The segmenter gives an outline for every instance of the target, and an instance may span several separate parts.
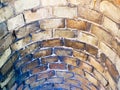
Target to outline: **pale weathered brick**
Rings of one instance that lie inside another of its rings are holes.
[[[96,37],[89,33],[83,32],[82,32],[78,35],[78,39],[80,39],[80,40],[89,44],[97,46],[96,45],[98,44],[98,40],[97,37]]]
[[[52,13],[52,9],[50,8],[41,8],[39,9],[34,12],[30,11],[31,10],[27,11],[24,12],[26,23],[28,23],[42,19],[49,18],[51,17]]]
[[[108,29],[109,32],[116,36],[120,37],[119,33],[117,32],[119,32],[119,28],[117,24],[108,18],[106,17],[104,17],[103,24],[103,26],[107,29]]]
[[[40,28],[44,30],[48,29],[59,28],[64,28],[65,26],[65,20],[63,19],[46,19],[48,20],[44,20],[40,21]]]
[[[52,30],[46,30],[48,31],[43,31],[35,33],[32,33],[32,40],[33,42],[38,41],[49,38],[53,37],[52,36]]]
[[[7,19],[8,19],[14,15],[14,14],[13,10],[11,6],[6,6],[8,7],[0,8],[0,22],[2,22],[6,20]]]
[[[75,20],[71,19],[67,19],[66,21],[68,29],[69,28],[71,28],[85,31],[87,28],[87,23],[85,21]]]
[[[40,0],[18,0],[14,2],[15,8],[15,9],[17,13],[22,12],[25,10],[30,9],[36,7],[40,5]]]
[[[76,18],[77,16],[77,8],[75,7],[54,7],[53,10],[53,15],[57,17],[68,18]]]
[[[56,29],[54,32],[53,37],[59,37],[70,38],[74,38],[75,36],[75,32],[68,29],[69,30],[63,29]]]
[[[10,31],[15,30],[13,29],[17,29],[23,26],[24,24],[24,19],[22,14],[21,14],[19,15],[18,15],[12,18],[7,21],[8,29]]]
[[[100,11],[105,15],[110,18],[114,21],[118,23],[120,23],[120,9],[118,8],[114,5],[108,1],[102,1],[100,4]]]
[[[0,60],[1,64],[0,62],[0,68],[4,65],[11,53],[11,49],[9,48],[6,50],[5,51],[1,57],[0,55]]]
[[[93,25],[91,29],[91,33],[93,33],[100,41],[104,41],[109,44],[111,44],[112,38],[112,37],[108,32],[101,28],[94,25]]]
[[[102,15],[96,11],[90,9],[86,7],[83,7],[79,6],[78,9],[78,16],[83,18],[94,22],[99,23],[101,22],[101,19]]]
[[[62,5],[67,5],[67,0],[41,0],[41,5],[44,6],[49,6]]]
[[[6,33],[7,35],[7,25],[4,23],[0,23],[0,40]]]

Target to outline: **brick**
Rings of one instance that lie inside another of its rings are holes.
[[[77,90],[84,89],[82,87],[78,88],[80,87],[71,86],[71,90]]]
[[[39,46],[38,43],[34,43],[27,46],[27,47],[20,50],[19,51],[21,55],[21,57],[23,57],[27,54],[29,54],[36,49],[40,47]]]
[[[28,78],[25,82],[27,84],[31,84],[31,83],[36,81],[36,76],[32,76]]]
[[[17,32],[16,30],[16,34],[17,38],[21,38],[26,36],[30,33],[34,32],[40,29],[39,23],[38,22],[34,22],[29,24],[28,24],[23,27],[21,27]]]
[[[118,23],[120,23],[120,16],[119,18],[120,14],[120,9],[118,8],[110,2],[108,1],[102,1],[100,4],[100,11],[105,15],[110,18],[114,21]]]
[[[68,29],[69,28],[76,29],[86,31],[87,27],[87,23],[85,21],[75,20],[71,19],[67,19],[66,21]]]
[[[7,34],[5,38],[1,39],[0,42],[2,45],[0,45],[0,56],[4,51],[5,50],[11,45],[11,44],[13,40],[14,39],[10,33],[8,34]]]
[[[50,39],[42,42],[41,45],[44,47],[49,47],[58,46],[62,46],[62,40],[55,38],[57,39]]]
[[[118,72],[120,75],[120,68],[119,70],[120,66],[120,58],[117,54],[116,59],[116,64],[115,65]]]
[[[29,11],[25,11],[24,14],[26,22],[27,23],[28,23],[39,20],[47,18],[50,18],[51,16],[51,12],[52,14],[51,8],[41,8],[39,9],[35,12]]]
[[[41,20],[40,23],[40,28],[44,30],[48,29],[59,28],[64,28],[65,26],[65,20],[63,19],[47,19],[45,20]]]
[[[97,56],[98,52],[98,48],[95,47],[91,45],[87,44],[86,45],[86,50],[87,52],[96,56]]]
[[[110,44],[112,40],[112,37],[108,32],[103,29],[96,26],[92,26],[91,30],[91,34],[92,32],[100,41],[104,41]],[[99,32],[98,33],[98,31],[99,31]]]
[[[47,48],[49,49],[42,49],[38,50],[34,53],[34,57],[37,58],[38,58],[51,55],[52,53],[52,52],[51,48]]]
[[[1,60],[0,67],[0,68],[5,64],[8,59],[8,57],[9,57],[11,53],[11,49],[9,48],[6,50],[5,51],[1,57],[0,55],[0,62]]]
[[[77,8],[76,7],[70,8],[72,7],[54,7],[53,10],[53,15],[57,17],[66,18],[73,18],[77,17]]]
[[[31,83],[30,86],[32,88],[39,86],[45,83],[46,79],[42,79],[38,81],[36,81]]]
[[[4,23],[0,23],[0,39],[7,34],[7,25]]]
[[[83,62],[80,63],[82,64],[78,67],[83,70],[91,73],[92,71],[93,73],[93,68],[90,64]]]
[[[72,31],[68,29],[56,29],[54,32],[53,37],[59,37],[70,38],[74,38],[75,36],[75,31]]]
[[[108,83],[108,82],[104,76],[96,70],[94,70],[93,73],[95,75],[96,79],[100,81],[100,83],[102,83],[105,87]]]
[[[73,56],[81,60],[82,61],[86,61],[88,56],[87,54],[81,51],[75,51],[74,49],[73,54]]]
[[[59,0],[61,1],[55,0],[41,0],[41,5],[44,6],[56,6],[67,5],[67,0]]]
[[[2,22],[8,19],[14,15],[14,14],[13,10],[11,6],[6,6],[8,7],[1,8],[0,11],[1,15],[0,16],[0,22]]]
[[[84,6],[85,5],[89,5],[90,4],[90,0],[83,0],[85,1],[77,0],[67,0],[71,3],[70,4],[80,5]]]
[[[46,31],[42,31],[35,33],[37,32],[33,33],[32,34],[32,41],[34,42],[39,41],[44,39],[48,39],[52,37],[52,30],[48,30]]]
[[[62,63],[50,63],[49,68],[52,69],[60,69],[64,70],[68,68],[67,67],[66,64]]]
[[[41,66],[34,68],[32,71],[33,74],[42,72],[43,71],[47,70],[48,67],[45,65],[43,66],[42,64]]]
[[[98,41],[97,37],[96,37],[93,35],[89,33],[81,32],[78,36],[78,37],[80,40],[81,41],[85,42],[91,45],[95,45],[94,46],[98,45]]]
[[[64,84],[56,84],[55,82],[54,87],[56,88],[60,88],[61,87],[65,89],[66,90],[66,89],[69,90],[70,90],[70,87],[68,85]]]
[[[27,1],[21,0],[17,0],[19,1],[15,1],[14,4],[16,13],[19,13],[24,11],[25,10],[31,9],[39,6],[40,4],[40,0],[29,0],[29,2]]]
[[[64,77],[64,79],[68,79],[73,77],[73,73],[64,71],[57,71],[56,74],[58,77]]]
[[[22,83],[17,89],[18,90],[22,90],[24,86]]]
[[[81,50],[79,49],[83,50],[85,48],[85,44],[82,42],[77,41],[73,40],[65,39],[64,42],[65,42],[65,46],[70,47],[77,49]]]
[[[115,60],[116,54],[109,46],[102,42],[100,42],[99,47],[100,48],[103,53],[104,51],[104,53],[108,58],[109,56],[109,58],[112,62],[114,65],[116,61]]]
[[[72,57],[64,57],[62,61],[63,62],[67,64],[75,66],[79,66],[80,64],[80,60],[77,59]]]
[[[59,47],[55,47],[54,49],[54,53],[58,56],[72,56],[72,49],[70,49]]]
[[[44,64],[55,62],[59,61],[58,60],[57,56],[47,56],[49,57],[45,57],[41,58],[41,63]]]
[[[119,76],[119,74],[117,70],[116,69],[115,65],[108,59],[106,59],[105,63],[107,67],[109,72],[115,81],[117,81]]]
[[[39,65],[39,61],[38,60],[34,60],[34,61],[27,63],[22,69],[22,71],[23,73],[32,69],[38,66]]]
[[[47,82],[52,83],[62,83],[63,82],[63,78],[54,77],[49,79],[48,78]]]
[[[92,21],[96,23],[100,23],[101,21],[101,19],[102,15],[96,11],[90,9],[86,7],[83,7],[79,6],[78,9],[78,16],[88,20]],[[93,17],[94,16],[96,17]]]
[[[92,83],[97,86],[98,86],[98,82],[96,78],[94,77],[89,73],[85,72],[85,77]]]
[[[12,50],[18,50],[22,48],[29,43],[30,43],[31,38],[29,37],[30,36],[26,37],[16,42],[11,45]]]
[[[104,71],[104,68],[96,59],[91,56],[89,56],[88,59],[90,63],[95,69],[101,73],[105,72]]]
[[[80,87],[80,82],[76,80],[72,79],[68,79],[64,81],[66,82],[64,83],[70,84],[68,85],[73,85],[79,87]]]
[[[44,78],[48,79],[53,77],[55,75],[55,71],[53,70],[48,71],[43,73],[40,73],[37,78],[39,80]]]
[[[108,18],[106,17],[104,17],[103,21],[103,25],[108,31],[109,32],[114,35],[120,37],[118,31],[119,33],[119,28],[117,24]]]

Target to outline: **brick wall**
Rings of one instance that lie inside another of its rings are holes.
[[[120,0],[0,0],[0,89],[5,90],[120,90],[120,28]]]

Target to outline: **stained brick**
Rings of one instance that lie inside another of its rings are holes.
[[[48,29],[59,28],[64,28],[65,26],[65,20],[63,19],[47,19],[45,20],[41,20],[40,23],[40,28],[44,30]]]
[[[62,83],[63,82],[63,78],[53,77],[55,78],[51,78],[47,80],[47,82],[52,83]]]
[[[91,33],[93,33],[99,40],[104,41],[110,44],[112,40],[112,37],[108,32],[101,28],[94,25],[93,25],[91,29]],[[98,33],[98,31],[99,31],[99,32]]]
[[[34,22],[29,24],[28,24],[21,28],[17,31],[16,32],[17,38],[21,38],[28,35],[29,33],[34,32],[40,29],[39,24],[38,22]]]
[[[48,39],[52,37],[52,30],[45,30],[47,31],[43,31],[32,33],[32,41],[34,42],[39,41],[44,39]]]
[[[19,14],[21,15],[18,15],[12,18],[7,21],[8,30],[13,31],[15,29],[22,27],[24,25],[24,21],[23,14]]]
[[[7,34],[7,25],[4,23],[0,23],[0,39],[5,35]]]
[[[64,77],[64,79],[68,79],[73,77],[73,73],[72,72],[60,71],[56,71],[56,75],[59,77]]]
[[[77,49],[80,49],[78,50],[82,49],[82,51],[85,47],[85,44],[82,42],[77,41],[73,40],[65,39],[64,42],[65,42],[65,46],[70,47]]]
[[[23,73],[32,69],[35,67],[37,67],[39,64],[38,60],[35,60],[25,65],[22,69],[22,71]]]
[[[57,56],[47,56],[49,57],[45,57],[41,58],[41,63],[44,64],[55,62],[59,61],[58,60]]]
[[[40,5],[40,0],[29,0],[29,2],[27,1],[21,0],[16,1],[14,3],[15,9],[17,13],[23,12],[25,10],[31,9],[36,7]]]
[[[42,19],[48,18],[52,17],[51,16],[52,11],[51,8],[42,8],[38,9],[36,12],[28,11],[24,12],[24,16],[25,16],[26,23],[28,23]]]
[[[120,16],[119,18],[120,14],[120,9],[118,8],[110,2],[108,1],[102,1],[100,4],[100,11],[105,15],[110,18],[114,21],[118,23],[120,23]]]
[[[85,21],[75,20],[71,19],[67,19],[66,21],[68,29],[69,28],[76,29],[85,31],[87,28],[87,23]]]
[[[96,11],[90,9],[86,7],[83,7],[79,5],[78,10],[78,16],[86,19],[94,22],[99,23],[101,22],[101,14]]]
[[[60,37],[69,38],[73,38],[77,35],[75,35],[75,31],[72,31],[68,29],[58,29],[54,30],[53,38],[54,37]]]
[[[43,47],[49,47],[58,46],[62,46],[62,41],[59,39],[50,39],[45,41],[44,41],[41,43]]]
[[[54,53],[58,56],[71,56],[72,54],[72,49],[69,49],[60,47],[56,47],[55,49],[54,47]]]
[[[60,5],[58,6],[63,5],[67,5],[67,0],[59,0],[61,1],[55,0],[50,1],[52,0],[41,0],[41,5],[44,6],[53,6],[58,5],[56,6]]]
[[[48,66],[44,65],[41,65],[41,66],[34,68],[32,71],[33,74],[41,72],[47,70]]]
[[[14,13],[12,7],[10,6],[6,6],[8,7],[1,8],[0,11],[1,15],[0,13],[0,22],[2,22],[6,20],[7,19],[8,19],[13,16]]]
[[[73,56],[81,60],[82,61],[86,61],[88,56],[87,54],[81,51],[75,51],[74,49],[73,54]]]
[[[52,53],[52,49],[50,48],[46,48],[48,49],[42,49],[38,50],[34,53],[34,57],[37,58],[38,58],[51,55]]]
[[[50,78],[54,76],[55,75],[55,71],[53,70],[49,71],[43,73],[40,73],[37,78],[39,80],[45,78],[49,79]]]
[[[31,83],[36,81],[36,76],[32,76],[28,78],[25,82],[27,84],[31,84]]]
[[[68,18],[73,18],[77,17],[77,8],[75,7],[70,8],[72,7],[54,7],[53,10],[53,15],[57,17]]]
[[[67,67],[66,64],[62,63],[50,63],[49,68],[52,69],[60,69],[64,70],[68,68]]]
[[[98,52],[98,48],[95,47],[91,45],[87,44],[86,45],[86,50],[87,52],[96,56],[97,56]]]

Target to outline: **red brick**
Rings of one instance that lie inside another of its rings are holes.
[[[54,47],[54,53],[58,56],[71,56],[72,54],[72,50],[70,49],[60,47],[56,47],[55,49]]]
[[[55,75],[55,71],[53,70],[49,71],[43,73],[40,73],[37,78],[39,80],[44,78],[48,78],[46,79],[53,77]]]
[[[51,55],[52,53],[52,52],[51,48],[47,48],[49,49],[43,49],[37,50],[34,54],[35,58],[39,58],[45,56]]]
[[[61,70],[66,69],[67,69],[66,64],[62,63],[50,63],[49,67],[51,68],[49,69],[63,69]]]
[[[44,65],[37,67],[32,70],[32,72],[33,74],[41,72],[47,70],[48,67],[46,65],[42,66]]]
[[[58,46],[62,46],[62,43],[60,39],[52,39],[44,41],[41,43],[43,47],[51,47]]]
[[[87,23],[83,21],[77,20],[68,19],[66,20],[67,22],[67,27],[70,28],[81,30],[84,30],[84,32],[87,28]]]
[[[55,62],[59,61],[58,60],[57,56],[51,56],[47,57],[41,58],[41,63],[44,64]]]
[[[73,40],[65,39],[64,42],[65,42],[65,46],[70,47],[77,49],[82,49],[82,50],[85,48],[85,44],[82,42],[77,41]]]
[[[36,81],[36,76],[32,76],[28,78],[25,82],[27,84],[29,84]]]

